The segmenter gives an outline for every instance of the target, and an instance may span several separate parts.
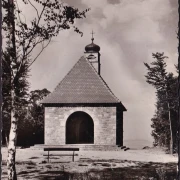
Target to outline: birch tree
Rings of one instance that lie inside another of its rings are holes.
[[[19,93],[23,93],[23,88],[21,89],[17,86],[19,82],[27,80],[28,73],[31,66],[37,59],[43,51],[49,44],[51,42],[52,38],[58,35],[60,31],[64,30],[73,29],[82,36],[83,33],[74,25],[76,19],[80,19],[85,18],[86,13],[89,9],[83,11],[79,11],[78,9],[62,3],[58,0],[13,0],[2,0],[3,10],[4,14],[3,19],[3,38],[5,46],[3,49],[3,54],[8,54],[10,61],[10,108],[10,118],[11,120],[10,125],[10,129],[8,145],[8,157],[7,161],[8,175],[8,180],[16,180],[17,178],[15,166],[16,144],[17,139],[18,119],[18,104],[19,106],[18,99]],[[35,11],[31,14],[32,18],[31,22],[26,22],[26,16],[19,7],[19,3],[23,3],[27,6],[31,6]],[[37,47],[41,47],[37,55],[33,58],[32,54]],[[38,10],[37,6],[41,6]],[[6,61],[6,58],[3,59]]]

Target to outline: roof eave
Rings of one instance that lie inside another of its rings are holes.
[[[127,111],[127,110],[124,105],[120,102],[121,106],[123,110],[123,111]]]
[[[91,106],[95,107],[102,106],[112,107],[121,105],[120,106],[122,107],[123,111],[126,111],[126,109],[122,104],[121,102],[113,102],[115,103],[111,102],[113,103],[108,102],[96,103],[54,103],[50,102],[50,103],[45,102],[41,102],[41,104],[42,104],[46,107],[57,107],[70,106],[68,107],[73,106]]]

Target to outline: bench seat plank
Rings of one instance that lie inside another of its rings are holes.
[[[79,151],[79,148],[44,148],[44,151]]]

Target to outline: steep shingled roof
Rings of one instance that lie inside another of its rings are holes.
[[[53,92],[43,99],[41,103],[45,104],[64,103],[62,104],[71,103],[120,103],[120,102],[115,96],[102,78],[102,77],[98,75],[98,74],[94,68],[87,59],[84,56],[80,58],[80,59],[58,85]]]

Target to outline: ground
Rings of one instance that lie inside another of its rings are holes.
[[[43,179],[41,180],[50,179],[88,179],[142,179],[163,179],[174,180],[176,177],[177,155],[169,155],[163,150],[159,148],[135,149],[131,149],[127,151],[119,150],[121,151],[83,151],[77,152],[78,156],[75,156],[75,162],[72,162],[72,157],[68,156],[53,156],[48,164],[47,160],[47,156],[42,156],[48,154],[41,149],[29,148],[23,149],[17,148],[16,163],[16,167],[18,176],[18,180],[22,180],[31,179],[36,180]],[[7,157],[7,148],[3,147],[2,150],[2,179],[7,179],[6,159]],[[67,154],[67,152],[60,152],[63,153]]]

